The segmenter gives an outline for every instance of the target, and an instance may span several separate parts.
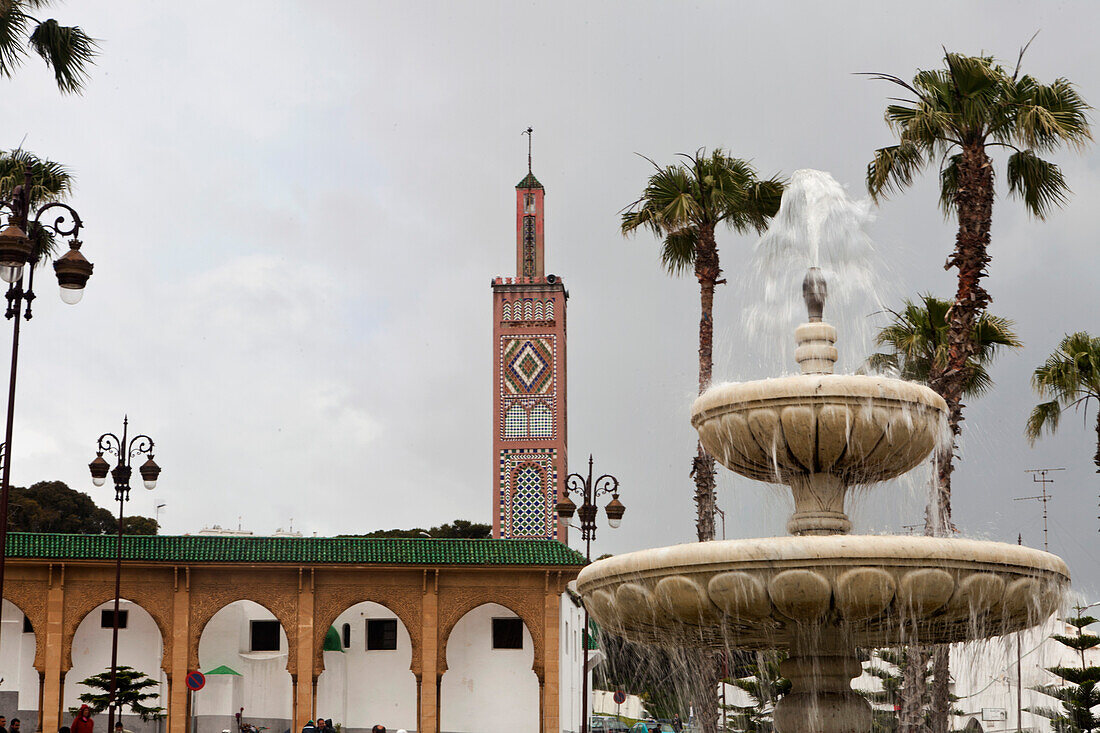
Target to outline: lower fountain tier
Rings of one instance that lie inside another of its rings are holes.
[[[1036,625],[1056,610],[1070,581],[1067,565],[1056,555],[1017,545],[986,541],[909,536],[866,536],[838,535],[749,539],[686,544],[625,554],[593,563],[582,571],[576,584],[592,616],[606,630],[634,641],[720,648],[798,649],[824,634],[840,633],[847,643],[862,647],[887,646],[914,640],[924,643],[948,643],[995,636]]]

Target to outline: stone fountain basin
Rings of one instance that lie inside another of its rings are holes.
[[[692,421],[707,452],[733,471],[758,480],[787,483],[792,476],[825,473],[839,476],[847,483],[871,483],[892,478],[916,467],[935,446],[943,426],[947,407],[941,396],[923,385],[879,376],[822,374],[796,376],[714,386],[696,399],[692,409]]]
[[[860,647],[888,646],[915,640],[922,643],[948,643],[1000,635],[1038,624],[1056,610],[1069,583],[1068,566],[1054,554],[1007,543],[929,537],[836,535],[732,540],[687,544],[630,553],[595,562],[582,571],[576,584],[590,613],[605,630],[635,641],[718,648],[787,649],[817,633],[838,630]]]

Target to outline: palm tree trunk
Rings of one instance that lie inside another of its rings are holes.
[[[1097,451],[1094,457],[1094,463],[1097,467],[1097,473],[1100,473],[1100,411],[1098,409],[1096,430],[1097,434]]]
[[[701,297],[701,314],[699,328],[699,393],[701,394],[710,386],[713,367],[713,311],[714,291],[721,273],[713,228],[702,227],[700,231],[695,263],[695,273],[700,285]],[[695,501],[697,509],[697,537],[699,541],[709,541],[715,538],[715,511],[716,467],[714,458],[708,455],[701,444],[697,442],[697,453],[692,462],[691,474],[695,483]]]
[[[949,688],[950,680],[950,646],[946,644],[935,645],[932,654],[932,684],[930,704],[931,714],[930,718],[931,728],[931,733],[948,733],[950,727],[951,705]]]
[[[905,647],[905,665],[902,685],[899,691],[899,716],[898,733],[925,733],[925,702],[927,698],[925,672],[928,661],[928,655],[926,649],[915,644]]]

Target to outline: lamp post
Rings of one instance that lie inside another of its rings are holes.
[[[598,509],[594,501],[602,495],[612,494],[612,499],[605,507],[609,525],[613,530],[619,526],[626,507],[618,499],[619,482],[617,478],[608,474],[602,475],[593,480],[593,459],[590,454],[587,477],[577,473],[569,474],[566,480],[561,499],[556,506],[558,516],[568,520],[576,512],[581,524],[582,539],[585,543],[586,563],[591,563],[591,543],[595,538]],[[585,606],[582,639],[583,656],[582,667],[582,678],[581,733],[588,733],[587,707],[588,687],[588,674],[587,669],[588,657],[589,615]],[[571,492],[583,501],[579,508],[569,497]]]
[[[5,452],[0,479],[0,600],[3,595],[7,532],[15,396],[21,322],[32,318],[34,268],[39,258],[27,234],[34,230],[50,231],[61,237],[71,236],[68,253],[53,262],[63,302],[75,305],[81,297],[94,266],[81,254],[79,234],[83,221],[73,208],[61,202],[49,202],[38,208],[31,220],[32,165],[26,164],[24,171],[24,182],[13,189],[10,200],[0,201],[0,209],[9,211],[8,225],[0,232],[0,279],[8,284],[6,318],[13,321],[12,345],[4,444]],[[46,212],[60,208],[52,224],[43,223],[42,217]],[[66,215],[72,219],[71,225],[67,223]]]
[[[110,432],[102,434],[98,439],[96,457],[89,465],[93,486],[103,486],[109,472],[112,478],[119,506],[116,551],[116,571],[112,639],[110,687],[108,701],[108,733],[113,733],[116,708],[115,700],[117,676],[117,662],[123,523],[124,503],[129,500],[132,459],[143,454],[147,454],[147,459],[138,469],[146,489],[154,489],[161,470],[153,458],[154,441],[148,436],[143,434],[128,438],[128,418],[124,416],[124,425],[121,438]],[[117,465],[112,469],[103,456],[105,451],[117,456]]]

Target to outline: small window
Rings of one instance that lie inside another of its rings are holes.
[[[523,624],[520,618],[493,618],[492,623],[493,649],[523,649]]]
[[[34,633],[34,630],[30,620],[28,617],[24,616],[23,619],[23,633]]]
[[[524,196],[525,213],[532,214],[530,213],[535,213],[535,195],[529,193]]]
[[[275,652],[280,651],[280,623],[276,620],[252,620],[250,627],[250,651],[255,652]]]
[[[114,611],[113,610],[103,610],[101,613],[101,628],[110,629],[114,629]],[[127,628],[128,620],[128,610],[120,610],[118,617],[118,628],[123,629]]]
[[[395,650],[397,646],[397,619],[367,619],[367,650]]]
[[[344,623],[342,629],[342,641],[344,649],[350,648],[351,644],[351,625],[348,623]]]

